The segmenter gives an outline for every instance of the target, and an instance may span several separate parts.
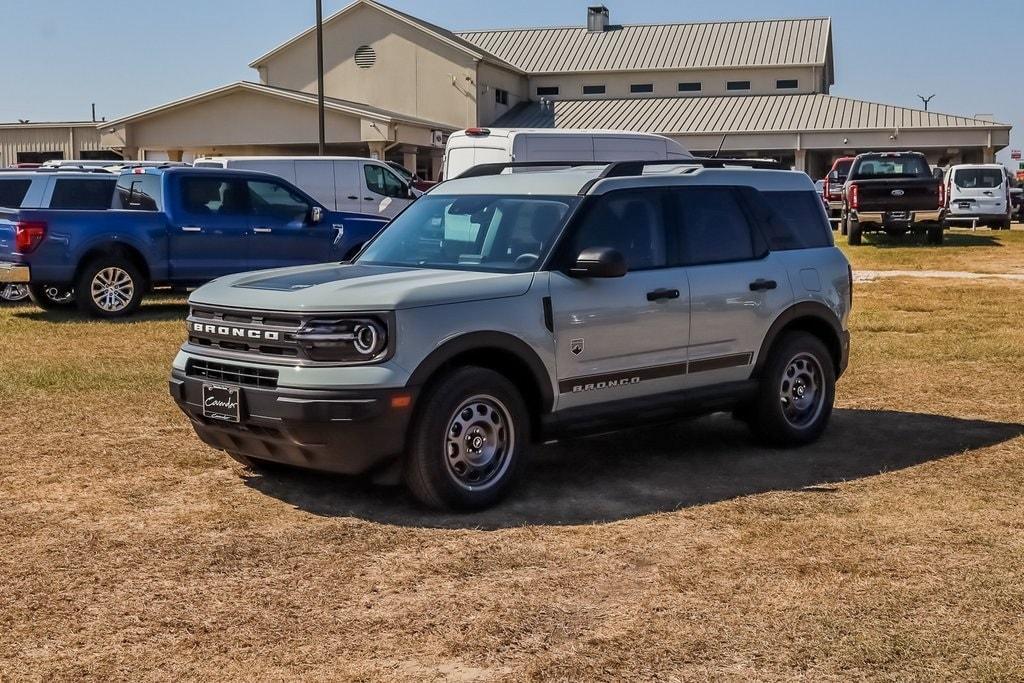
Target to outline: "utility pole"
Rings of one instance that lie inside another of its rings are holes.
[[[927,97],[919,95],[916,96],[923,102],[924,106],[924,110],[927,112],[929,109],[929,104],[931,100],[936,96],[933,94]]]
[[[320,156],[326,156],[325,129],[324,71],[323,56],[323,23],[322,0],[316,0],[316,21],[317,55],[318,97],[318,107],[319,141],[318,152]]]

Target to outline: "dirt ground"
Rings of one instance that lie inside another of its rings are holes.
[[[1024,679],[1024,394],[1024,282],[885,279],[857,285],[851,370],[840,382],[835,419],[822,442],[794,452],[759,448],[740,425],[720,416],[536,449],[527,479],[505,505],[474,516],[439,515],[418,509],[400,489],[380,489],[362,481],[286,470],[254,475],[199,443],[166,394],[169,359],[183,336],[181,300],[156,300],[132,323],[96,323],[21,307],[0,307],[0,665],[0,679],[691,680],[953,680],[1018,681]]]

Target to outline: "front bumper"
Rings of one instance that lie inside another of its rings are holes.
[[[906,212],[906,218],[898,218],[891,215],[895,213],[904,213],[902,212],[873,212],[851,211],[851,218],[861,223],[868,223],[888,225],[893,224],[912,224],[941,222],[945,217],[945,209]]]
[[[348,474],[364,473],[402,453],[412,413],[412,403],[400,408],[393,408],[391,399],[397,395],[415,395],[412,391],[403,389],[359,390],[315,390],[240,386],[241,418],[239,423],[227,423],[203,417],[202,387],[206,379],[188,376],[175,368],[169,381],[170,394],[181,410],[186,413],[201,440],[216,449],[238,453],[252,458],[308,468]]]
[[[30,282],[30,266],[4,262],[0,264],[0,283],[13,284],[24,284]]]

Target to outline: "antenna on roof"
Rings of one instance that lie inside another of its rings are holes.
[[[713,157],[714,158],[718,158],[721,151],[724,146],[727,136],[727,134],[724,134],[720,143]]]

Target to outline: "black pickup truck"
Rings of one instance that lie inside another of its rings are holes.
[[[856,245],[861,243],[863,233],[874,231],[897,235],[926,233],[929,244],[942,244],[945,218],[945,189],[941,181],[934,177],[925,156],[918,152],[863,153],[855,159],[843,189],[843,209],[841,232],[847,235],[849,244]]]

